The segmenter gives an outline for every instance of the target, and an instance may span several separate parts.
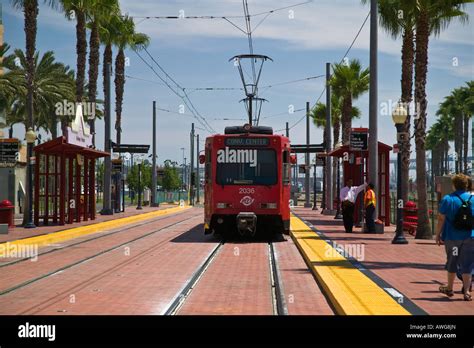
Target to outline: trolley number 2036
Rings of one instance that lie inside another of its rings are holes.
[[[239,188],[239,194],[253,194],[255,193],[255,189],[253,188]]]

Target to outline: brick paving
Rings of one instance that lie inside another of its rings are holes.
[[[270,272],[267,243],[256,243],[227,243],[223,246],[178,313],[182,315],[193,314],[225,314],[238,315],[242,314],[255,315],[273,315]]]
[[[129,253],[122,247],[104,254],[4,295],[0,297],[0,314],[160,314],[164,311],[187,281],[217,243],[214,237],[202,235],[202,212],[193,218],[129,244]]]
[[[286,242],[274,243],[274,247],[276,251],[277,265],[280,273],[284,296],[289,315],[332,315],[333,311],[329,305],[327,300],[321,291],[307,266],[293,241],[290,237],[285,236]]]
[[[28,260],[5,266],[0,268],[0,292],[40,276],[53,272],[66,266],[92,256],[104,250],[112,248],[144,235],[152,231],[163,228],[170,225],[192,216],[197,216],[196,211],[187,210],[182,213],[162,216],[157,219],[151,219],[142,225],[124,229],[117,233],[118,229],[96,233],[95,234],[73,239],[55,246],[57,249],[52,252],[41,255],[40,254],[35,262]],[[46,251],[52,248],[43,248],[40,252]]]
[[[341,220],[334,220],[333,216],[322,215],[319,211],[297,207],[294,212],[299,216],[312,224],[334,242],[343,245],[351,244],[364,246],[364,258],[361,263],[410,299],[429,314],[446,315],[474,315],[474,302],[464,302],[460,292],[461,282],[457,279],[454,286],[455,296],[450,299],[438,292],[439,285],[446,282],[446,273],[444,269],[446,258],[444,247],[437,246],[434,240],[415,240],[411,235],[405,235],[409,241],[409,245],[391,245],[395,230],[395,226],[385,227],[385,234],[362,234],[360,228],[355,228],[352,234],[345,233]]]

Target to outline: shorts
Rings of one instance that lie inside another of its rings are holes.
[[[447,256],[446,270],[451,273],[455,273],[459,270],[462,274],[469,274],[472,272],[474,265],[474,238],[469,238],[464,240],[449,240],[445,241],[445,248]]]

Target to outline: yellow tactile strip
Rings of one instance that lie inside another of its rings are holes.
[[[0,257],[4,257],[5,252],[10,248],[17,246],[34,245],[38,247],[57,243],[95,233],[116,228],[122,226],[153,218],[181,211],[191,208],[188,205],[184,207],[176,207],[158,210],[150,212],[117,219],[77,227],[65,230],[37,236],[23,239],[0,243]]]
[[[338,314],[353,315],[410,315],[410,313],[374,282],[353,265],[350,261],[336,252],[333,247],[319,236],[298,217],[291,216],[291,236],[315,276]]]

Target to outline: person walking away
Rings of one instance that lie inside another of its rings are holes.
[[[453,287],[454,280],[459,266],[462,275],[463,285],[463,295],[465,301],[472,301],[471,290],[472,274],[474,259],[474,242],[473,227],[474,201],[471,194],[466,191],[468,187],[468,177],[463,174],[457,174],[452,177],[452,182],[454,190],[451,194],[444,196],[440,203],[438,218],[438,224],[436,232],[436,241],[437,245],[444,244],[447,257],[446,269],[447,271],[447,285],[443,285],[439,287],[439,291],[449,297],[454,296]]]
[[[376,198],[374,190],[374,186],[371,182],[368,186],[368,189],[364,197],[365,215],[365,219],[368,233],[376,233],[375,221],[374,220],[374,215],[376,207]]]
[[[352,179],[348,179],[345,186],[341,189],[340,194],[341,207],[342,211],[344,226],[346,233],[350,233],[353,231],[354,219],[354,214],[355,202],[357,197],[360,192],[364,190],[367,185],[366,183],[359,186],[353,186],[353,182]]]

